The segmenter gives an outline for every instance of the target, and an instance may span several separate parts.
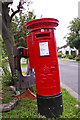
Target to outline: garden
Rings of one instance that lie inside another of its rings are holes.
[[[11,8],[12,13],[10,17],[9,15],[10,9],[8,6],[13,3],[11,2],[3,2],[2,8],[3,18],[3,25],[2,23],[3,31],[3,40],[0,34],[0,41],[2,41],[0,49],[2,48],[2,55],[0,55],[0,66],[2,75],[0,77],[1,81],[0,82],[0,90],[3,92],[0,95],[3,99],[2,101],[0,98],[0,102],[2,105],[10,103],[14,98],[18,99],[18,97],[15,97],[15,93],[10,87],[12,84],[15,88],[15,83],[12,81],[15,81],[15,70],[13,64],[13,50],[14,44],[16,48],[19,47],[27,47],[26,44],[26,36],[31,32],[27,30],[26,29],[26,24],[27,22],[36,18],[36,16],[33,11],[31,13],[29,10],[29,6],[31,3],[31,1],[28,1],[27,4],[27,10],[28,8],[27,14],[24,14],[22,10],[24,9],[23,5],[25,2],[24,0],[20,0],[19,4],[16,11],[12,9]],[[27,97],[22,97],[24,98],[19,99],[18,103],[14,106],[14,108],[8,111],[4,112],[2,112],[0,118],[5,120],[6,119],[12,119],[16,118],[21,119],[21,118],[26,119],[31,119],[29,120],[36,119],[45,119],[45,116],[41,116],[38,112],[37,103],[37,99],[31,99]],[[61,88],[63,99],[63,114],[58,118],[56,119],[73,119],[71,120],[80,119],[80,104],[77,100],[77,99],[71,96],[66,90],[66,89]],[[68,44],[72,44],[74,46],[78,48],[80,47],[80,38],[77,30],[80,28],[80,20],[77,18],[75,18],[70,24],[70,30],[71,33],[68,34],[67,41]],[[58,53],[58,57],[64,59],[62,58],[66,58],[79,62],[79,56],[76,55],[75,57],[72,55],[63,55],[62,53]],[[33,92],[36,96],[36,86],[33,86]],[[21,67],[26,67],[28,66],[24,64],[27,63],[23,61],[23,62],[21,65]],[[25,90],[23,89],[18,91],[21,93]],[[27,72],[23,72],[23,75],[27,74],[25,73]],[[16,15],[16,13],[19,13],[19,16]],[[72,34],[75,33],[77,34]]]
[[[9,118],[7,119],[12,118],[10,119],[14,118],[12,119],[16,118],[21,119],[21,118],[28,119],[42,119],[46,118],[45,116],[41,116],[38,112],[37,104],[37,100],[35,99],[31,99],[27,97],[23,98],[25,97],[22,98],[19,100],[17,105],[15,105],[15,107],[11,110],[6,112],[2,112],[2,119]],[[80,115],[80,108],[77,106],[80,106],[80,104],[77,100],[77,99],[71,96],[66,90],[66,89],[61,88],[63,99],[63,114],[58,118],[56,119],[64,119],[62,118],[66,119],[65,118],[79,119]],[[10,87],[11,81],[11,76],[9,71],[8,70],[5,63],[6,63],[5,61],[4,64],[5,64],[5,68],[6,69],[7,69],[8,73],[9,74],[3,74],[2,79],[2,89],[3,93],[2,94],[2,98],[5,98],[2,100],[2,104],[6,104],[13,100],[15,97],[14,98],[15,94],[11,89]],[[26,67],[26,60],[24,60],[21,65],[22,67]],[[33,92],[36,96],[36,86],[33,86]],[[25,90],[20,90],[20,92],[22,92]],[[9,62],[7,60],[7,62],[7,63]],[[25,74],[24,72],[23,74]]]
[[[3,120],[5,118],[20,118],[18,119],[22,118],[35,119],[39,119],[37,118],[41,119],[46,117],[45,116],[41,116],[37,111],[38,110],[37,107],[37,100],[28,98],[27,97],[25,98],[21,98],[21,99],[18,103],[14,108],[14,109],[11,110],[7,112],[3,112],[2,115]],[[63,101],[63,115],[60,116],[60,118],[72,118],[76,119],[77,117],[79,120],[80,114],[80,108],[79,108],[75,105],[80,105],[80,103],[78,103],[78,101],[68,93],[65,89],[61,88],[62,89]],[[13,91],[11,91],[10,87],[5,85],[4,83],[3,85],[3,89],[2,87],[3,92],[2,96],[4,99],[3,101],[2,99],[2,104],[4,104],[9,103],[13,98],[14,100],[14,95],[15,95]],[[36,86],[33,87],[34,93],[35,95],[36,93]]]

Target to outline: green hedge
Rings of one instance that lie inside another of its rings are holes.
[[[73,59],[73,55],[69,55],[68,57],[69,59]]]
[[[78,61],[79,61],[79,57],[75,57],[75,60]]]
[[[64,54],[61,53],[57,53],[58,57],[60,57]]]

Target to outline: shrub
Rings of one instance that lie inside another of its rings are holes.
[[[7,74],[2,76],[2,81],[1,82],[6,84],[7,85],[11,85],[12,79],[11,73],[9,71]]]
[[[75,60],[74,56],[73,59],[74,60]]]
[[[11,85],[12,80],[12,76],[10,71],[6,63],[5,62],[3,63],[2,61],[2,69],[3,71],[2,78],[1,82],[6,84],[7,85]]]
[[[68,56],[69,59],[73,59],[73,56],[71,55]]]
[[[66,56],[68,59],[69,55],[69,54],[67,54]]]
[[[68,55],[64,55],[64,58],[68,57],[66,56]]]
[[[4,59],[5,58],[1,59],[4,64],[6,61],[5,59]]]
[[[9,69],[6,63],[2,63],[2,69],[5,75],[9,72]]]
[[[75,57],[75,60],[78,61],[79,61],[79,57]]]
[[[60,57],[64,54],[61,53],[57,53],[58,57]]]
[[[75,56],[77,55],[73,55],[73,58],[77,57]]]
[[[76,54],[76,57],[78,57],[78,54]]]

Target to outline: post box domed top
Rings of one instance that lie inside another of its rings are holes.
[[[57,19],[51,18],[42,18],[40,19],[35,19],[28,22],[26,24],[27,29],[30,29],[32,31],[39,29],[46,28],[56,28],[54,27],[58,26],[59,21]]]

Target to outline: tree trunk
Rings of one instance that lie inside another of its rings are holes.
[[[14,43],[12,39],[12,37],[8,29],[3,21],[2,22],[2,34],[5,45],[8,56],[10,66],[12,74],[13,76],[14,72],[13,61],[13,49]]]
[[[14,40],[11,30],[11,24],[10,17],[8,13],[9,12],[8,3],[7,4],[6,2],[2,4],[2,36],[5,44],[6,50],[8,55],[9,63],[11,70],[12,76],[16,75],[15,74],[15,70],[13,64],[13,52]]]

